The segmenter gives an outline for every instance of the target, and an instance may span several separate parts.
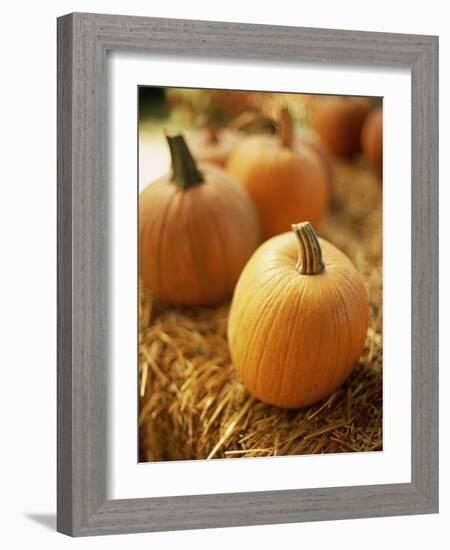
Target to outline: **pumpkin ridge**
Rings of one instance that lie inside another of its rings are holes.
[[[223,257],[226,258],[228,257],[228,252],[225,244],[226,240],[223,235],[223,229],[219,221],[219,217],[215,215],[215,213],[211,211],[211,208],[208,208],[208,212],[209,216],[212,221],[212,225],[215,229],[220,250]],[[228,267],[230,262],[225,261],[225,269],[219,270],[221,271],[223,292],[226,294],[229,285],[232,278]],[[221,202],[221,194],[222,193],[218,192],[215,200],[219,203]],[[219,190],[215,186],[214,191]]]
[[[252,279],[248,281],[246,281],[246,286],[241,288],[240,290],[244,289],[243,288],[247,289],[252,287],[254,283],[260,279],[261,275],[261,273],[257,273]],[[278,266],[272,266],[272,267],[264,272],[265,273],[266,273],[273,270],[278,269]],[[264,282],[270,282],[270,280],[268,280]]]
[[[159,269],[156,270],[157,278],[156,285],[155,285],[158,289],[162,289],[161,282],[163,278],[161,269],[162,255],[163,252],[162,247],[162,243],[164,238],[167,218],[169,210],[174,201],[177,194],[176,188],[174,189],[170,197],[164,210],[164,212],[159,225],[159,231],[162,237],[159,239],[157,251],[158,263]],[[150,233],[150,228],[148,225],[147,229]],[[149,290],[152,291],[152,289]]]
[[[280,268],[279,260],[271,254],[271,257],[265,256],[266,261],[270,261],[272,265],[268,268],[263,270],[257,269],[259,270],[250,270],[255,272],[254,276],[250,281],[246,281],[247,285],[251,284],[261,277],[264,276],[267,282],[271,282],[267,277],[267,272]],[[270,241],[266,241],[258,247],[254,254],[260,254],[264,253],[266,255],[269,253],[264,249],[268,249],[267,245]],[[248,272],[247,265],[244,268],[245,272]],[[239,285],[242,283],[239,281]]]
[[[274,287],[265,300],[264,305],[259,313],[258,317],[253,323],[253,330],[248,338],[248,344],[245,349],[242,359],[242,363],[244,366],[242,373],[242,378],[247,381],[248,377],[248,361],[247,361],[250,350],[254,336],[257,331],[258,327],[262,317],[266,314],[266,310],[272,299],[280,290],[274,285]],[[266,279],[265,284],[264,283],[259,287],[257,292],[254,292],[248,303],[248,307],[252,301],[252,297],[254,299],[260,300],[260,294],[264,288],[274,281],[271,279]]]
[[[224,183],[220,182],[220,187],[223,189],[219,189],[218,185],[216,189],[217,193],[217,201],[221,206],[220,211],[224,211],[224,205],[227,204],[224,200],[224,196],[222,191],[223,191],[225,187],[229,186]],[[235,205],[236,209],[240,209],[241,207],[240,201],[235,200]],[[225,234],[225,238],[222,232],[222,241],[224,245],[224,250],[226,248],[224,243],[228,240]],[[239,186],[239,184],[236,184],[236,188],[237,192],[246,191]],[[229,282],[231,278],[228,273],[227,280]],[[242,267],[242,269],[244,268],[246,261]],[[247,198],[251,201],[250,197]],[[256,211],[255,216],[256,218]],[[236,283],[236,281],[233,282]]]
[[[243,357],[243,363],[244,367],[243,372],[243,377],[246,381],[248,378],[248,356],[250,352],[250,349],[253,343],[254,337],[258,329],[258,326],[266,313],[266,309],[270,303],[273,297],[277,293],[277,289],[273,289],[271,293],[268,296],[265,302],[264,307],[262,307],[257,319],[253,324],[253,330],[250,334],[248,341],[248,345],[245,350]],[[266,285],[262,285],[259,289],[260,293],[265,286]],[[259,295],[255,292],[253,296],[259,299]],[[267,285],[272,281],[266,280]]]
[[[210,272],[205,269],[203,255],[202,251],[198,249],[198,239],[196,239],[195,230],[192,222],[199,218],[196,213],[196,209],[198,205],[198,201],[194,200],[194,196],[191,192],[188,197],[189,201],[189,205],[186,210],[186,217],[187,221],[186,224],[187,232],[190,236],[187,240],[191,258],[193,263],[193,267],[196,274],[196,283],[199,279],[206,288],[210,288]],[[198,290],[198,286],[196,285],[196,291]]]
[[[295,309],[296,311],[300,311],[302,308],[303,300],[305,292],[305,286],[304,282],[301,286],[301,290],[298,297],[297,297]],[[289,354],[292,341],[292,337],[294,333],[294,328],[296,328],[297,320],[296,318],[296,322],[292,324],[291,333],[289,336],[288,345],[286,346],[286,350],[283,363],[284,363],[286,359]],[[286,378],[286,366],[282,370],[281,379],[278,392],[278,397],[281,398],[283,394],[284,386],[284,382]],[[303,320],[299,317],[301,322]]]
[[[258,247],[261,235],[261,230],[257,212],[247,191],[236,182],[233,187],[237,193],[228,196],[228,200],[225,202],[225,194],[230,188],[230,184],[224,181],[220,180],[213,189],[216,195],[215,200],[220,206],[220,212],[226,211],[227,206],[232,206],[244,216],[243,202],[243,198],[251,204],[252,212],[252,217],[258,228],[258,232],[254,236],[254,250]],[[231,254],[231,257],[235,260],[231,246],[225,246],[228,240],[227,231],[219,222],[219,215],[215,217],[216,225],[221,229],[220,234],[224,253]],[[225,280],[226,286],[230,287],[235,287],[239,277],[227,270]],[[240,274],[244,268],[249,258],[243,259],[240,249],[239,251],[239,260],[241,261]],[[233,262],[226,262],[227,266]],[[241,235],[239,235],[239,240],[241,239]],[[239,245],[235,248],[239,249]]]
[[[342,296],[338,285],[329,288],[329,292],[331,292],[333,297],[330,301],[333,305],[333,316],[334,318],[333,327],[335,334],[336,341],[335,348],[335,356],[332,360],[333,364],[338,365],[345,363],[348,355],[348,341],[349,343],[348,332],[346,340],[343,338],[342,329],[343,324],[348,325],[348,319],[345,302],[342,300]],[[330,381],[328,384],[329,387],[336,387],[336,383],[341,377],[343,374],[335,369],[331,369],[329,377]],[[346,317],[343,323],[342,316]]]
[[[321,342],[323,334],[323,321],[321,318],[320,325],[320,331],[318,339],[317,352],[314,357],[313,366],[311,370],[309,382],[309,394],[313,393],[314,393],[315,389],[314,385],[318,377],[318,371],[323,369],[319,369],[318,365],[319,361],[319,356],[321,349]],[[319,291],[320,295],[317,300],[318,303],[322,303],[323,297],[323,288],[319,285]],[[308,394],[306,390],[304,394]]]
[[[267,334],[265,340],[265,344],[263,347],[262,353],[259,360],[255,375],[255,393],[259,395],[259,388],[261,380],[260,374],[263,367],[264,359],[266,355],[268,349],[270,345],[270,341],[272,333],[274,329],[277,325],[277,319],[280,313],[284,313],[284,308],[287,302],[290,301],[290,297],[289,293],[283,301],[282,300],[280,307],[276,311],[271,320]],[[280,291],[279,288],[275,287],[276,293],[277,295]]]
[[[333,293],[334,297],[333,303],[334,305],[333,310],[334,308],[334,329],[336,332],[337,347],[336,354],[336,358],[335,360],[336,364],[340,364],[344,361],[340,358],[344,356],[344,352],[345,346],[343,346],[342,337],[337,329],[340,325],[339,312],[338,299],[336,296],[337,291],[333,288],[329,290]]]
[[[348,292],[352,294],[354,298],[356,303],[358,304],[358,308],[362,305],[359,294],[355,290],[355,285],[347,275],[341,270],[337,271],[334,271],[334,275],[341,280],[341,285],[345,285]],[[360,285],[365,291],[368,298],[368,293],[366,287],[361,279]],[[361,313],[365,313],[364,312],[361,308]]]
[[[176,187],[174,193],[165,212],[164,223],[159,241],[159,252],[158,259],[159,263],[158,278],[158,288],[160,289],[160,293],[163,298],[167,296],[167,282],[163,274],[165,270],[164,267],[166,263],[165,252],[166,248],[165,243],[172,238],[167,228],[168,226],[168,220],[170,219],[172,211],[176,208],[177,214],[180,210],[180,208],[184,201],[185,197],[185,193],[181,193]],[[172,265],[172,259],[170,258],[168,264]],[[169,296],[172,290],[169,287]]]
[[[345,322],[346,330],[345,332],[347,336],[344,348],[345,352],[344,356],[345,360],[342,364],[350,364],[349,361],[352,350],[350,349],[352,340],[351,335],[352,323],[351,325],[349,314],[347,307],[347,303],[343,294],[342,289],[340,285],[336,285],[336,293],[338,297],[339,302],[342,306],[340,308],[345,318]],[[337,382],[340,381],[338,385],[339,386],[342,384],[344,371],[337,372],[337,376],[333,377],[333,387],[335,387]]]

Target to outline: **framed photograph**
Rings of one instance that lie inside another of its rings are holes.
[[[438,513],[438,37],[72,13],[58,19],[58,531],[75,536],[433,513]]]

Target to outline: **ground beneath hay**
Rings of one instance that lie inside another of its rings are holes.
[[[226,337],[228,304],[215,308],[170,308],[152,301],[148,293],[141,288],[139,350],[139,379],[140,411],[139,415],[140,461],[178,460],[370,451],[382,450],[382,187],[377,177],[365,167],[361,159],[351,163],[335,162],[334,202],[329,214],[319,230],[319,234],[337,245],[350,257],[364,278],[369,293],[371,317],[365,348],[358,365],[346,383],[326,400],[313,406],[297,410],[285,410],[263,404],[251,397],[238,379],[230,360]]]

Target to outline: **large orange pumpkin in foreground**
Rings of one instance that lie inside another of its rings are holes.
[[[380,174],[382,173],[383,153],[383,132],[382,128],[383,122],[382,108],[380,107],[375,109],[368,115],[362,128],[361,141],[362,149],[372,167]]]
[[[361,150],[361,130],[366,117],[371,109],[371,104],[369,98],[357,97],[335,96],[324,96],[317,99],[311,107],[311,125],[317,133],[321,141],[331,153],[345,157],[351,156]]]
[[[333,245],[317,237],[310,224],[306,222],[292,226],[294,231],[274,237],[260,246],[244,268],[235,290],[228,322],[228,338],[233,363],[241,379],[252,395],[264,402],[286,408],[295,408],[310,405],[328,396],[339,387],[349,375],[363,351],[369,318],[368,297],[361,277],[349,259]]]
[[[260,217],[264,240],[289,230],[292,219],[309,220],[315,225],[319,224],[327,209],[330,191],[327,171],[319,155],[308,145],[302,145],[299,141],[292,147],[293,135],[292,122],[288,113],[284,109],[280,124],[280,130],[278,136],[264,135],[252,136],[243,141],[232,153],[227,165],[229,173],[237,179],[249,193],[257,208]]]
[[[260,229],[256,211],[246,191],[227,174],[212,164],[200,164],[198,168],[181,135],[168,138],[172,160],[172,173],[147,186],[141,194],[139,201],[139,248],[140,276],[144,286],[150,290],[154,296],[171,303],[187,305],[206,305],[220,302],[231,294],[241,271],[246,262],[259,243]]]

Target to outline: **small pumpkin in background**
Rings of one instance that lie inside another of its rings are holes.
[[[328,207],[330,191],[326,169],[318,154],[309,146],[298,142],[293,147],[293,129],[292,120],[287,109],[283,109],[280,118],[278,135],[257,135],[249,137],[240,144],[231,155],[227,165],[228,172],[247,190],[256,206],[260,217],[264,240],[289,230],[292,219],[308,219],[318,226]]]
[[[310,109],[310,113],[311,125],[318,135],[320,140],[330,152],[336,155],[344,157],[349,157],[361,151],[361,130],[364,122],[371,109],[371,103],[369,98],[345,96],[322,96],[312,103]]]
[[[241,113],[230,121],[226,127],[219,128],[212,120],[207,121],[204,127],[195,129],[188,133],[187,138],[187,143],[194,156],[198,162],[206,161],[225,167],[230,156],[235,149],[245,138],[248,133],[265,132],[274,132],[274,123],[266,117],[262,116],[257,110],[248,110]]]
[[[198,129],[191,132],[187,135],[187,142],[192,153],[198,162],[211,162],[222,167],[225,166],[231,153],[244,137],[242,133],[236,129],[230,128],[217,128],[210,123],[204,128]]]
[[[331,194],[333,194],[334,186],[334,181],[335,175],[332,160],[329,153],[323,144],[318,139],[313,137],[309,132],[304,131],[296,133],[293,138],[293,149],[295,150],[305,146],[311,148],[314,153],[319,157],[325,169],[328,183]]]
[[[148,288],[154,296],[167,302],[184,305],[208,305],[220,302],[231,294],[244,265],[260,241],[260,228],[256,211],[246,191],[225,172],[211,164],[196,164],[182,135],[167,138],[171,152],[172,173],[150,184],[142,191],[139,201],[139,271],[144,287]]]
[[[233,363],[242,381],[252,395],[266,403],[286,408],[295,408],[310,405],[328,396],[339,387],[350,374],[364,348],[369,318],[368,296],[361,277],[349,259],[331,243],[317,237],[310,223],[292,225],[293,231],[274,237],[260,246],[245,266],[235,290],[228,321],[228,338]]]
[[[228,119],[236,116],[249,109],[257,107],[264,97],[264,94],[260,92],[246,91],[235,91],[231,92],[227,90],[211,90],[207,92],[209,97],[209,112],[216,116],[217,118],[224,117]]]
[[[370,165],[381,175],[382,171],[383,157],[383,117],[382,108],[378,107],[371,112],[367,117],[362,128],[361,141],[362,150],[366,156]]]

